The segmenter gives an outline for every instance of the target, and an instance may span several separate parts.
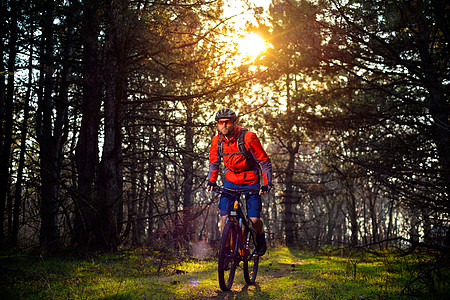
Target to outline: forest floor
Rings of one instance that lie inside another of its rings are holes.
[[[44,257],[29,251],[0,253],[0,299],[254,299],[433,299],[445,299],[450,293],[448,269],[432,270],[427,274],[422,266],[436,260],[428,254],[419,253],[403,256],[393,252],[372,252],[337,250],[313,252],[283,247],[271,248],[261,259],[256,284],[251,286],[245,284],[242,269],[238,268],[231,292],[221,292],[217,280],[217,264],[215,256],[204,259],[186,258],[182,259],[170,252],[165,253],[150,251],[143,249],[106,255],[91,255],[80,258],[79,255],[68,254],[50,257]]]

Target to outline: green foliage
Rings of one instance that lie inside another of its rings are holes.
[[[421,273],[418,267],[425,262],[433,261],[433,256],[421,253],[401,257],[394,252],[335,251],[335,249],[324,249],[320,254],[283,247],[275,249],[271,249],[261,261],[257,284],[253,286],[246,286],[242,273],[238,271],[233,290],[228,293],[222,293],[218,287],[216,271],[216,260],[197,260],[191,259],[168,261],[161,269],[161,261],[157,253],[145,251],[124,252],[106,255],[95,255],[88,257],[65,256],[46,258],[30,253],[3,253],[0,257],[1,279],[0,298],[5,299],[67,298],[72,299],[175,299],[221,297],[231,297],[235,299],[259,298],[270,299],[408,299],[415,295],[424,296],[416,289],[415,294],[401,295],[403,288]],[[442,278],[435,278],[438,288],[426,295],[436,300],[450,290],[448,283]]]

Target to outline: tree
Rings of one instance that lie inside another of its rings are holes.
[[[2,80],[0,92],[1,101],[0,126],[0,247],[2,247],[4,242],[4,226],[3,228],[6,199],[8,194],[9,180],[10,157],[12,140],[13,116],[13,104],[15,84],[14,80],[16,63],[18,31],[18,14],[16,1],[11,1],[11,5],[9,13],[9,29],[8,44],[7,85],[5,91],[4,84],[4,75],[2,74],[0,78]],[[1,59],[2,57],[0,72],[4,73],[3,62],[3,55],[4,51],[2,45],[1,52]],[[3,1],[2,3],[2,18],[5,18],[6,14],[6,8]],[[0,37],[2,41],[5,39],[3,29]]]
[[[57,250],[60,246],[58,227],[59,193],[60,191],[59,178],[61,170],[61,165],[63,157],[63,150],[64,144],[67,138],[67,111],[68,107],[67,98],[67,78],[62,79],[62,85],[58,86],[55,82],[54,74],[55,66],[54,48],[56,35],[54,24],[56,3],[50,0],[43,2],[41,7],[43,14],[41,26],[42,33],[40,47],[40,67],[36,121],[36,134],[40,149],[41,198],[41,204],[40,211],[41,219],[40,242],[42,247],[51,250]],[[67,71],[67,66],[64,66],[62,75]],[[70,60],[69,56],[64,59]]]
[[[128,39],[133,37],[126,36],[122,26],[125,22],[126,18],[132,16],[127,9],[127,1],[122,1],[112,1],[106,8],[106,17],[108,21],[105,34],[105,52],[108,62],[105,67],[106,76],[105,81],[104,120],[104,139],[102,157],[98,181],[99,183],[99,211],[106,212],[101,215],[102,220],[101,225],[104,240],[107,244],[107,249],[115,250],[120,243],[120,225],[122,221],[123,191],[122,162],[122,135],[121,131],[122,123],[122,103],[127,97],[126,87],[128,74],[127,69],[127,64],[128,54],[124,45],[128,44]]]
[[[25,165],[26,143],[28,134],[28,125],[29,121],[31,96],[32,82],[32,67],[33,51],[33,47],[31,44],[28,66],[28,83],[24,100],[23,119],[21,127],[20,150],[18,165],[16,185],[15,186],[14,200],[13,217],[13,223],[11,235],[11,242],[12,246],[18,246],[18,242],[20,211],[22,200],[23,177],[24,173]]]
[[[95,206],[96,188],[95,183],[98,172],[98,144],[100,120],[100,107],[102,98],[101,89],[99,51],[98,47],[99,29],[99,2],[89,1],[83,5],[83,12],[84,18],[82,23],[81,32],[82,41],[84,48],[82,60],[82,91],[83,89],[81,108],[82,117],[80,130],[77,144],[75,157],[78,175],[78,195],[75,201],[75,213],[73,243],[82,248],[87,248],[92,242],[94,246],[98,243],[94,235],[98,227],[95,223],[99,212],[95,210]]]
[[[311,56],[304,52],[298,37],[303,34],[312,39],[321,40],[316,27],[309,26],[311,20],[315,19],[315,11],[306,5],[300,13],[282,9],[282,5],[274,4],[271,9],[272,17],[271,26],[261,26],[261,30],[274,47],[260,63],[268,66],[267,74],[262,73],[263,82],[277,92],[277,96],[273,96],[273,109],[268,108],[265,120],[268,126],[267,132],[277,146],[278,154],[284,155],[283,170],[281,176],[284,187],[282,205],[283,203],[284,227],[286,236],[285,243],[290,246],[299,241],[297,230],[298,224],[304,221],[304,214],[305,200],[300,197],[298,192],[299,164],[298,158],[300,150],[306,150],[302,147],[312,140],[315,133],[314,129],[310,130],[304,126],[304,121],[301,112],[304,108],[303,99],[308,93],[308,88],[304,82],[307,75],[303,76],[301,72],[316,67],[317,61],[311,60]]]
[[[199,101],[215,93],[225,84],[220,81],[212,82],[208,76],[199,77],[195,70],[208,71],[208,63],[216,59],[206,40],[207,36],[216,34],[209,24],[202,29],[200,21],[215,22],[215,13],[206,13],[207,7],[198,2],[188,3],[175,1],[169,5],[158,3],[114,1],[98,8],[89,3],[85,5],[85,23],[89,29],[85,35],[84,61],[85,80],[81,130],[77,148],[77,166],[79,174],[78,182],[80,193],[77,199],[77,216],[75,220],[75,243],[86,248],[96,248],[113,251],[130,230],[137,235],[135,222],[138,218],[134,214],[141,210],[140,203],[150,211],[160,205],[159,201],[152,199],[132,204],[134,196],[128,197],[125,204],[124,195],[136,195],[136,188],[130,184],[138,184],[143,190],[142,195],[157,195],[162,192],[166,204],[164,209],[171,212],[183,205],[188,206],[192,203],[195,180],[194,131],[200,122],[195,119],[202,118],[193,107],[201,107]],[[143,142],[144,151],[148,151],[149,177],[136,176],[135,170],[129,170],[129,159],[143,162],[144,158],[140,153],[128,152],[132,147],[122,148],[127,142],[144,141],[150,139],[149,143]],[[103,137],[101,159],[98,163],[98,134]],[[124,206],[128,209],[129,220],[124,220]],[[104,29],[105,36],[100,35],[100,29]],[[104,129],[99,125],[100,121],[104,121]],[[148,182],[136,182],[141,178]],[[123,232],[122,224],[128,224]],[[123,133],[136,134],[128,137]],[[145,192],[145,187],[153,189]]]
[[[441,1],[352,1],[331,1],[311,2],[286,0],[273,5],[273,16],[279,16],[287,23],[291,15],[299,16],[297,23],[290,28],[291,43],[298,53],[292,61],[299,64],[310,59],[312,68],[305,64],[298,71],[306,78],[320,80],[322,88],[309,91],[309,95],[302,97],[303,109],[297,113],[305,120],[303,127],[310,129],[331,131],[341,152],[329,152],[335,156],[329,159],[338,163],[337,167],[347,164],[357,167],[361,176],[370,176],[371,181],[392,192],[387,195],[396,195],[395,200],[416,208],[426,208],[441,215],[433,221],[439,223],[448,213],[448,146],[449,134],[448,119],[449,103],[446,94],[448,83],[448,23],[447,18],[449,6]],[[306,10],[314,12],[308,22],[303,22]],[[281,33],[274,24],[274,35]],[[303,29],[310,26],[310,34]],[[347,190],[350,197],[354,194],[351,190]]]

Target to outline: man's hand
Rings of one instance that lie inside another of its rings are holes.
[[[270,191],[272,187],[272,184],[268,183],[270,184],[262,186],[259,193],[260,195],[263,194],[268,194]]]
[[[212,192],[217,185],[216,182],[212,181],[208,181],[206,189],[207,189],[207,190]]]

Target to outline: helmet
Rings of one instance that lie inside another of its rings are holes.
[[[220,109],[216,114],[215,119],[216,121],[220,119],[228,118],[233,120],[233,121],[237,119],[237,117],[236,113],[232,110],[228,108],[223,108],[225,109]]]

